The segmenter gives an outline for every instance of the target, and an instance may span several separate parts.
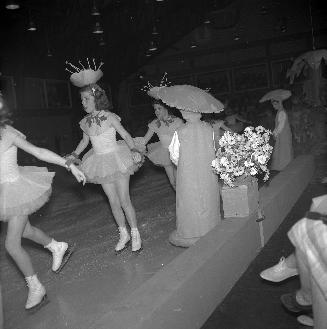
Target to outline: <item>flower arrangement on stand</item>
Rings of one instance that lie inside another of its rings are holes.
[[[246,127],[243,134],[237,134],[226,131],[219,141],[219,147],[216,154],[216,158],[212,162],[212,166],[215,172],[226,185],[233,187],[236,179],[252,176],[256,177],[259,173],[264,173],[264,181],[268,180],[269,176],[269,171],[267,164],[270,158],[273,148],[269,143],[272,133],[272,132],[261,126],[256,127]]]
[[[258,174],[264,174],[263,181],[268,180],[269,176],[268,162],[272,153],[273,148],[269,143],[272,132],[259,125],[258,127],[246,127],[243,134],[238,134],[229,132],[225,132],[219,141],[219,147],[216,153],[216,157],[212,162],[212,166],[214,171],[224,183],[222,190],[222,196],[224,213],[224,217],[246,217],[251,213],[259,210],[259,197],[257,179]]]

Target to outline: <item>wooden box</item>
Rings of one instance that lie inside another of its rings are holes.
[[[257,212],[258,208],[258,200],[259,196],[257,180],[256,178],[251,178],[244,180],[233,187],[231,187],[224,185],[221,192],[222,196],[223,206],[224,218],[239,217],[247,217],[252,213]]]

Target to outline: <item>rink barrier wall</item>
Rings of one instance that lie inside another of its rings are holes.
[[[245,218],[234,218],[226,220],[199,240],[195,245],[187,249],[133,292],[127,298],[110,308],[107,313],[97,320],[93,329],[199,329],[232,288],[267,241],[285,218],[311,179],[314,169],[314,160],[312,156],[303,155],[296,158],[285,170],[274,177],[269,185],[260,189],[260,199],[265,218],[263,222],[257,223],[257,214],[252,214]]]

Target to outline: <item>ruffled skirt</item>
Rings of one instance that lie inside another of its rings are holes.
[[[155,142],[157,143],[152,143],[147,145],[148,151],[146,155],[149,159],[152,162],[156,165],[165,167],[166,166],[173,165],[172,161],[171,161],[168,148],[164,148],[161,143],[162,142]]]
[[[82,159],[82,164],[81,162],[80,168],[83,172],[87,178],[87,182],[96,184],[100,184],[111,183],[125,176],[134,174],[139,168],[139,165],[134,163],[130,149],[124,141],[117,141],[117,148],[107,153],[103,153],[99,154],[94,152],[93,148],[86,153]]]
[[[5,182],[0,184],[0,221],[7,221],[14,216],[25,215],[27,216],[33,213],[42,207],[48,200],[52,191],[51,187],[53,178],[55,174],[54,172],[48,172],[47,168],[43,167],[28,166],[24,167],[19,167],[20,174],[18,179],[12,182]]]

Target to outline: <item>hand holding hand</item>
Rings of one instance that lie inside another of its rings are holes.
[[[133,162],[137,163],[141,163],[142,161],[142,156],[140,152],[136,151],[132,151],[132,156]]]
[[[73,153],[65,155],[64,157],[67,161],[68,160],[70,161],[68,162],[76,165],[80,165],[81,163],[81,161],[75,153],[73,151]]]
[[[83,172],[78,169],[74,164],[71,164],[69,167],[72,173],[75,177],[78,182],[82,182],[83,186],[84,186],[86,182],[86,178]]]

